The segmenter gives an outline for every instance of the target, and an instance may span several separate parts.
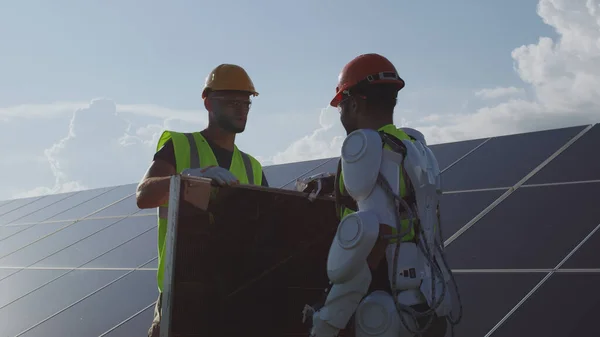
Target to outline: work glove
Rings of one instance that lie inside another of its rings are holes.
[[[210,179],[219,185],[234,185],[239,183],[239,180],[228,170],[218,166],[211,166],[203,168],[189,168],[182,171],[180,175],[206,178]]]

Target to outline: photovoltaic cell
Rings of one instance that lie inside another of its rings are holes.
[[[0,324],[3,336],[14,336],[52,315],[126,273],[126,271],[102,271],[77,270],[66,272],[63,276],[7,306],[0,308]],[[115,302],[105,301],[106,309],[97,308],[96,315],[101,318],[105,313],[115,309]],[[83,321],[77,318],[65,325],[70,325],[79,323],[84,325],[89,324],[89,320]],[[36,275],[36,271],[32,270],[32,278],[39,277],[47,277],[47,273],[40,273]],[[53,333],[46,332],[43,336],[53,336]],[[130,296],[124,295],[122,300],[129,300]],[[58,336],[69,336],[69,334],[59,333]],[[133,290],[138,286],[134,285],[128,291]],[[93,336],[84,334],[71,336]]]
[[[7,277],[18,271],[18,269],[10,268],[0,268],[0,280],[2,280]]]
[[[70,197],[63,199],[44,208],[42,208],[12,222],[15,224],[23,224],[34,223],[44,221],[60,213],[68,210],[80,204],[114,188],[113,187],[81,191]]]
[[[43,240],[44,237],[57,231],[71,223],[72,222],[59,222],[55,223],[51,223],[27,226],[13,226],[18,227],[17,231],[10,235],[6,236],[0,240],[0,266],[6,266],[3,262],[3,258],[9,256],[15,252],[39,240]]]
[[[600,336],[600,326],[597,322],[598,312],[598,305],[600,301],[599,274],[571,274],[555,273],[493,334],[494,337],[525,336],[561,337],[566,336]]]
[[[0,245],[2,244],[2,240],[15,234],[31,226],[31,225],[12,225],[8,226],[0,226]]]
[[[600,231],[597,231],[563,264],[561,268],[567,268],[565,269],[576,268],[600,268]],[[597,225],[600,224],[599,220]]]
[[[0,281],[0,308],[3,308],[21,298],[31,292],[43,286],[48,282],[60,276],[66,272],[62,270],[32,270],[22,269],[20,270],[11,270],[10,276],[1,278]]]
[[[300,163],[296,163],[276,165],[265,167],[264,173],[269,183],[270,187],[280,188],[301,175],[323,163],[329,159],[320,159],[318,160],[313,160]]]
[[[138,212],[141,210],[137,207],[135,194],[132,194],[126,198],[106,208],[101,211],[94,214],[93,217],[121,216],[127,216]],[[131,191],[131,193],[135,193],[135,190]],[[154,214],[156,211],[154,208]]]
[[[38,197],[40,196],[36,197],[32,197],[28,198],[17,199],[11,202],[4,204],[0,206],[0,217],[13,211],[20,208],[25,206],[37,200],[45,197],[46,196]]]
[[[511,187],[535,168],[583,129],[583,127],[573,127],[556,130],[544,131],[493,138],[445,172],[442,175],[444,191],[479,189],[501,187]]]
[[[0,217],[0,224],[6,225],[7,224],[12,224],[16,221],[22,218],[34,213],[39,210],[45,209],[62,200],[65,199],[71,198],[77,195],[80,192],[73,192],[69,193],[65,193],[45,196],[35,201],[17,209],[11,211],[1,216]]]
[[[7,199],[9,200],[4,200],[0,201],[0,211],[2,207],[7,204],[15,201],[15,199]]]
[[[589,184],[585,185],[561,185],[519,188],[472,227],[465,232],[446,248],[449,264],[454,268],[464,269],[481,268],[553,268],[585,237],[600,223],[600,210],[597,206],[597,186]]]
[[[156,224],[151,221],[142,221],[143,218],[128,218],[124,219],[86,220],[77,225],[83,225],[82,229],[88,228],[88,232],[92,230],[104,229],[78,242],[74,237],[81,237],[81,232],[76,235],[72,232],[63,237],[75,243],[68,247],[64,243],[60,245],[49,242],[43,244],[56,252],[48,254],[48,248],[46,252],[47,256],[31,266],[35,267],[91,267],[98,266],[97,260],[106,260],[108,256],[115,256],[114,252],[122,251],[123,247],[137,243],[136,249],[130,252],[135,255],[150,249],[144,246],[145,242],[135,238],[141,234],[149,231],[153,233],[154,244],[150,244],[155,256],[157,254],[156,241]],[[101,267],[121,267],[116,264],[123,264],[127,261],[131,261],[135,257],[122,254],[115,257],[113,265],[107,264],[101,265]],[[127,267],[135,268],[139,263],[135,265],[127,265]],[[85,224],[89,222],[95,225]],[[140,263],[147,261],[150,257]],[[111,225],[106,227],[107,223]]]
[[[111,218],[107,219],[101,219],[85,220],[73,223],[67,226],[63,225],[56,229],[49,235],[38,241],[30,243],[26,246],[22,246],[17,249],[13,248],[9,254],[3,254],[0,258],[0,265],[7,266],[29,266],[82,240],[87,237],[108,229],[109,226],[119,226],[118,219]],[[52,224],[40,224],[35,227],[46,227]]]
[[[465,141],[448,143],[440,144],[428,145],[436,157],[440,170],[443,170],[469,152],[485,141],[485,139],[476,139],[474,140],[469,140]]]
[[[440,200],[440,215],[442,226],[442,234],[443,240],[447,239],[466,224],[505,192],[504,190],[494,190],[490,191],[482,191],[463,193],[455,193],[443,194]]]
[[[78,303],[62,312],[56,316],[32,329],[22,336],[26,337],[67,336],[98,336],[118,324],[125,318],[134,314],[156,300],[157,292],[155,277],[152,271],[134,271],[116,282],[99,291],[83,301]],[[149,328],[151,321],[147,321],[145,331]],[[138,331],[133,335],[141,335],[144,331]]]
[[[101,337],[121,337],[142,336],[149,328],[152,321],[154,317],[154,305],[152,305],[133,317],[129,319],[129,317],[124,319],[128,319],[127,321],[114,328],[115,329],[100,336]]]
[[[147,263],[140,268],[157,268],[158,259],[156,257],[155,259]],[[156,255],[158,255],[157,253]]]
[[[515,305],[519,302],[536,283],[542,278],[543,274],[504,273],[500,274],[481,273],[477,274],[458,274],[454,275],[460,292],[463,308],[463,314],[461,322],[456,326],[454,336],[461,337],[482,337]],[[457,309],[453,309],[452,316],[455,317],[459,313]],[[512,336],[528,336],[525,334],[516,334]],[[536,333],[530,336],[538,336]]]
[[[128,185],[123,185],[114,188],[91,199],[85,201],[75,207],[55,215],[46,220],[71,220],[83,218],[110,205],[131,194],[131,187]]]
[[[598,147],[600,143],[600,125],[595,125],[585,134],[535,175],[526,183],[531,184],[535,184],[578,181],[589,180],[600,180],[600,157]]]
[[[151,221],[145,223],[139,220],[152,220],[153,219],[135,218],[138,222],[135,226],[144,229],[134,236],[128,234],[127,238],[131,237],[130,241],[82,266],[84,268],[135,268],[145,263],[158,255],[157,246],[157,225]]]

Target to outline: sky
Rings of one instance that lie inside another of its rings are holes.
[[[4,144],[0,166],[0,200],[138,182],[150,163],[162,130],[201,131],[208,123],[201,97],[205,76],[220,63],[240,64],[250,75],[260,95],[254,99],[246,130],[236,138],[238,148],[258,158],[264,166],[339,155],[344,134],[336,109],[327,106],[333,95],[339,72],[348,61],[363,53],[380,53],[392,61],[407,85],[400,93],[395,113],[395,124],[420,129],[430,144],[442,143],[600,122],[600,0],[464,0],[460,1],[358,0],[306,0],[301,3],[277,0],[248,1],[148,0],[91,1],[0,0],[0,142]]]

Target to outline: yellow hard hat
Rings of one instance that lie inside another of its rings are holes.
[[[205,86],[202,93],[202,99],[206,98],[209,91],[228,90],[245,91],[249,92],[254,96],[259,96],[255,89],[252,81],[245,70],[240,66],[232,64],[221,64],[212,70],[205,80]]]

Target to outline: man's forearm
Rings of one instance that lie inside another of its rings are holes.
[[[142,209],[149,208],[155,208],[167,202],[169,197],[170,181],[171,176],[166,176],[164,177],[153,177],[147,179],[139,185],[136,194],[137,206]]]

